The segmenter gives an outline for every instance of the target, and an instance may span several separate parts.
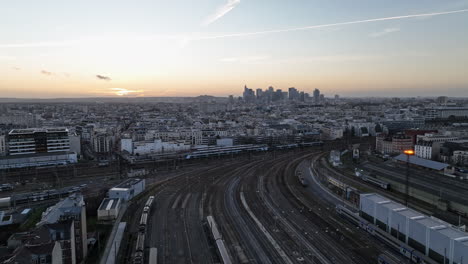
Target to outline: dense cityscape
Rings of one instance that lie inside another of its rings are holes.
[[[45,257],[46,263],[86,263],[135,262],[149,260],[152,248],[157,248],[158,257],[168,262],[245,262],[250,258],[284,262],[337,263],[346,262],[350,253],[357,263],[368,263],[378,256],[404,260],[404,255],[382,249],[389,245],[399,248],[404,246],[425,263],[441,263],[444,256],[454,262],[467,254],[464,229],[467,219],[468,181],[468,99],[442,96],[434,98],[342,98],[336,94],[330,98],[315,89],[312,96],[295,88],[254,90],[245,86],[241,97],[135,98],[125,102],[110,98],[70,99],[66,102],[43,100],[5,102],[1,104],[0,170],[2,179],[0,204],[4,263],[22,263],[26,260]],[[331,243],[337,237],[348,242],[342,246],[334,245],[334,257],[327,255],[315,241]],[[441,239],[454,240],[441,249],[431,248]],[[187,242],[173,238],[166,232],[180,232]],[[216,226],[222,240],[218,240],[208,231]],[[367,245],[365,251],[358,252],[353,243]],[[354,222],[362,229],[359,235],[352,232]],[[377,243],[366,231],[382,236]],[[221,252],[212,251],[223,241]],[[281,237],[290,235],[297,238],[291,241]],[[263,232],[266,236],[265,244],[259,241]],[[136,236],[134,232],[141,232],[146,239]],[[317,215],[316,210],[325,210],[326,214]],[[182,224],[187,231],[177,231]],[[250,246],[238,248],[244,242]],[[289,251],[284,256],[279,249]],[[406,150],[414,150],[410,157]],[[299,245],[304,248],[293,251]]]

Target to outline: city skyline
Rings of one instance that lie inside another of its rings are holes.
[[[281,1],[253,2],[236,0],[200,1],[195,5],[167,2],[141,1],[138,6],[120,1],[93,3],[88,0],[73,4],[50,0],[45,3],[32,3],[27,6],[17,2],[6,3],[0,13],[2,35],[0,39],[0,97],[30,98],[191,96],[206,94],[217,96],[241,95],[244,84],[254,89],[272,87],[286,90],[291,87],[311,93],[316,87],[327,95],[392,97],[437,96],[465,96],[468,90],[468,77],[465,73],[468,60],[468,37],[464,32],[468,23],[468,1],[427,1],[423,4],[396,0],[390,8],[379,1],[362,0],[351,4],[332,1],[312,1],[288,5]]]

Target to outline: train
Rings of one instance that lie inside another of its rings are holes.
[[[136,264],[143,264],[144,262],[145,239],[146,234],[146,230],[150,213],[151,207],[155,198],[154,196],[149,196],[148,200],[145,203],[142,214],[141,214],[139,223],[138,228],[137,238],[136,242],[135,251],[133,258],[133,263]]]
[[[299,180],[299,181],[303,187],[307,187],[308,186],[308,182],[303,176],[301,171],[299,171],[297,172],[297,176]]]
[[[31,203],[39,202],[58,199],[68,196],[72,193],[81,191],[82,186],[78,186],[76,187],[65,188],[60,190],[48,190],[40,192],[31,193],[14,195],[9,197],[0,198],[0,208],[5,208],[28,204]]]
[[[223,238],[222,240],[222,236],[219,231],[216,223],[213,217],[214,216],[207,216],[207,222],[210,229],[213,240],[214,240],[217,247],[217,251],[221,259],[222,263],[227,264],[231,264],[232,262],[231,258],[226,247]]]
[[[379,187],[383,189],[388,190],[390,189],[390,183],[375,178],[370,176],[369,173],[361,169],[356,168],[355,171],[355,175],[360,178],[364,181]]]
[[[11,184],[5,183],[7,184],[0,184],[0,191],[10,191],[14,189],[14,186]]]
[[[269,147],[266,145],[257,145],[251,144],[231,146],[221,147],[211,146],[199,148],[196,149],[190,153],[185,155],[183,159],[189,160],[191,159],[204,158],[216,156],[221,156],[239,154],[246,152],[263,152],[271,150],[275,150],[294,149],[300,147],[323,146],[324,144],[321,140],[316,142],[310,142],[298,143],[282,145],[278,145]]]
[[[362,176],[361,179],[366,182],[370,183],[379,187],[383,189],[388,190],[390,189],[390,184],[387,182],[374,178],[367,176]]]
[[[239,154],[245,152],[255,152],[268,151],[268,146],[264,145],[254,145],[248,144],[250,145],[241,145],[225,147],[206,147],[197,149],[189,154],[185,155],[185,159],[187,160],[201,158],[205,158],[215,156],[223,156],[228,155]]]

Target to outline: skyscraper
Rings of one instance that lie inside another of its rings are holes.
[[[320,102],[320,90],[316,88],[313,93],[314,101],[315,104],[319,104]]]
[[[289,100],[297,100],[299,98],[299,94],[296,88],[292,87],[288,89],[288,94]]]

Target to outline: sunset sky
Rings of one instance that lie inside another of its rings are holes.
[[[221,96],[241,94],[244,84],[252,88],[266,88],[271,85],[284,90],[291,86],[310,92],[317,87],[328,96],[339,94],[343,96],[468,96],[468,0],[224,0],[136,0],[65,1],[61,0],[11,0],[0,3],[0,97],[44,98],[67,97],[124,96],[194,96],[202,94]]]

